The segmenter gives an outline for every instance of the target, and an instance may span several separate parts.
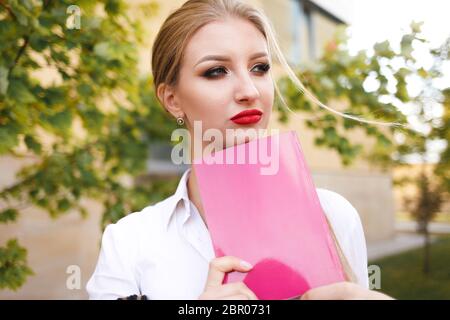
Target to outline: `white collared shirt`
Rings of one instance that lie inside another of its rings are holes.
[[[215,258],[211,237],[198,211],[188,197],[187,184],[190,168],[183,173],[175,193],[164,200],[145,208],[141,211],[130,214],[121,219],[117,223],[108,225],[103,234],[101,248],[96,268],[86,287],[90,299],[115,299],[132,295],[146,295],[148,299],[197,299],[203,291],[207,277],[210,260]],[[322,208],[327,216],[342,249],[360,284],[368,289],[367,253],[364,233],[358,213],[346,199],[333,191],[316,188]]]

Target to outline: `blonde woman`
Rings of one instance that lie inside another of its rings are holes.
[[[287,64],[278,46],[270,23],[264,13],[243,2],[232,0],[189,0],[165,20],[154,42],[152,54],[152,67],[155,91],[161,104],[180,125],[184,125],[194,139],[194,121],[201,121],[203,130],[214,128],[225,134],[225,129],[244,129],[231,141],[226,141],[222,147],[244,142],[248,129],[266,129],[271,115],[276,87],[271,72],[272,60],[275,56],[297,86],[311,98],[315,99],[302,85]],[[109,225],[104,231],[99,259],[94,273],[87,284],[87,290],[91,299],[116,299],[141,296],[150,299],[257,299],[256,295],[243,283],[222,284],[225,273],[233,271],[248,272],[253,266],[237,257],[228,256],[216,258],[207,226],[194,170],[190,168],[182,176],[176,191],[172,196],[160,202],[128,215],[115,224]],[[358,213],[348,201],[337,193],[323,189],[317,189],[318,195],[333,234],[348,281],[313,289],[303,295],[301,299],[386,299],[390,297],[368,289],[367,255],[364,235]],[[204,141],[195,141],[204,147]]]

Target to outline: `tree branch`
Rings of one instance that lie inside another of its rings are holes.
[[[9,69],[8,74],[8,79],[10,75],[15,66],[17,65],[20,58],[23,54],[25,50],[28,45],[29,41],[29,36],[27,35],[23,37],[24,42],[20,48],[14,60],[14,62]]]
[[[0,208],[0,211],[3,211],[7,209],[13,209],[19,211],[29,208],[32,204],[30,202],[27,202],[19,204],[18,205],[14,207],[10,206],[6,206],[2,208]]]
[[[14,19],[16,20],[17,19],[15,15],[9,6],[2,0],[0,0],[0,6],[4,7],[13,18]]]

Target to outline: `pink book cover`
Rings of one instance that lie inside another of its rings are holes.
[[[243,281],[261,300],[276,300],[296,298],[311,288],[345,280],[343,269],[311,176],[302,152],[301,146],[295,131],[289,131],[280,134],[256,138],[248,142],[218,151],[209,156],[194,160],[193,164],[199,187],[206,219],[216,257],[231,255],[247,261],[253,265],[253,269],[246,273],[234,271],[225,276],[224,283]],[[250,154],[258,154],[256,161],[254,156],[252,160]],[[238,161],[238,154],[246,156]]]

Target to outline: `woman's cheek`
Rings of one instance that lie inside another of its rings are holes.
[[[267,105],[268,105],[272,106],[274,98],[275,90],[272,80],[269,80],[272,78],[269,78],[265,84],[264,88],[262,90],[262,95],[264,98],[266,106]]]

